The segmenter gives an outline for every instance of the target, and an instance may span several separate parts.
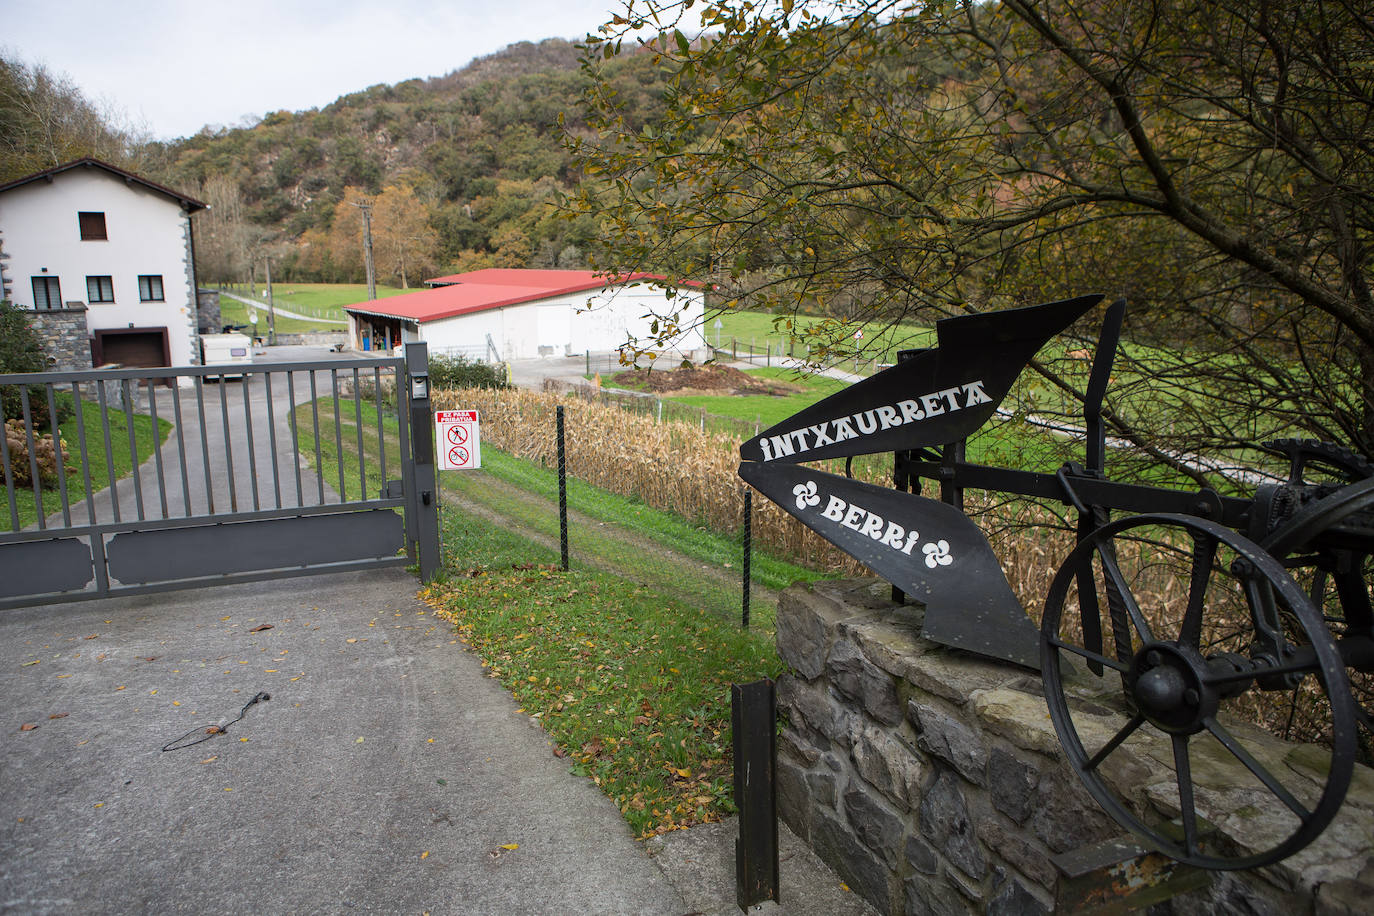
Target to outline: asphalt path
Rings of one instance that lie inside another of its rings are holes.
[[[384,570],[25,609],[0,617],[0,684],[8,712],[0,727],[0,911],[18,913],[610,913],[681,914],[688,909],[630,833],[614,804],[552,754],[548,740],[473,656],[415,597],[417,581],[404,571]],[[205,735],[204,728],[229,723],[258,692],[270,694],[219,735]],[[208,739],[196,746],[162,750],[182,735]]]

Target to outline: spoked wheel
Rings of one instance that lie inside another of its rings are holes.
[[[1277,861],[1308,845],[1334,817],[1344,799],[1354,765],[1356,715],[1342,661],[1320,616],[1279,562],[1246,537],[1216,523],[1184,515],[1154,514],[1121,519],[1091,532],[1067,557],[1050,587],[1042,623],[1042,676],[1052,719],[1071,766],[1104,809],[1146,844],[1175,859],[1208,869],[1248,869]],[[1325,714],[1314,744],[1284,744],[1257,725],[1284,713],[1269,706],[1286,702],[1295,691],[1317,694]]]

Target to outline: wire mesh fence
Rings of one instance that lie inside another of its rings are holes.
[[[566,495],[571,567],[607,569],[644,584],[690,595],[698,604],[738,621],[742,616],[746,491],[736,474],[738,444],[755,426],[731,420],[720,428],[693,410],[688,421],[676,418],[673,402],[663,401],[663,419],[659,419],[656,400],[603,396],[590,386],[570,392],[511,390],[439,390],[434,393],[435,406],[444,409],[476,409],[481,413],[485,480],[481,486],[466,486],[461,499],[484,502],[542,538],[551,550],[559,545],[558,449],[555,418],[561,407],[565,417],[564,465],[569,480]],[[816,570],[859,572],[855,564],[778,508],[760,500],[752,512],[751,619],[768,627],[778,590],[799,579],[818,577]]]

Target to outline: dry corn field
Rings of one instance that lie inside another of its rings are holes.
[[[435,409],[479,409],[484,442],[511,455],[549,467],[556,466],[555,411],[560,404],[565,408],[565,444],[568,475],[594,486],[673,513],[718,532],[739,534],[742,524],[742,483],[737,476],[739,440],[727,434],[703,430],[697,422],[656,421],[621,408],[550,393],[523,390],[438,390],[432,395]],[[1072,534],[1052,512],[1037,506],[1003,504],[975,508],[1013,586],[1027,608],[1036,615],[1058,560],[1072,545]],[[752,532],[754,547],[813,569],[845,575],[862,575],[865,568],[818,536],[778,506],[764,499],[755,499]],[[821,468],[842,474],[842,461],[821,464]],[[890,481],[874,478],[871,482],[887,485]]]
[[[518,390],[439,390],[432,395],[436,409],[479,409],[484,440],[497,449],[547,467],[556,466],[555,413],[559,404],[565,408],[567,474],[592,485],[672,513],[719,532],[740,533],[743,484],[736,475],[739,441],[736,435],[711,431],[698,422],[654,421],[654,417],[564,394]],[[1038,621],[1052,578],[1076,541],[1072,527],[1053,508],[1024,501],[1000,501],[970,493],[969,512],[988,536],[1011,586],[1031,616]],[[819,537],[779,507],[762,499],[755,500],[752,536],[755,547],[811,568],[841,575],[864,575],[866,569]],[[1131,591],[1152,624],[1164,632],[1178,619],[1187,600],[1188,572],[1162,558],[1183,556],[1174,547],[1137,560]],[[1319,697],[1309,691],[1261,693],[1245,697],[1245,718],[1289,737],[1320,740],[1325,729]],[[1227,601],[1219,601],[1216,631],[1243,636],[1250,624],[1244,608],[1222,609]],[[1065,607],[1066,635],[1078,636],[1076,590],[1071,590]],[[1372,698],[1367,675],[1354,684],[1368,707]],[[842,461],[820,465],[833,473],[843,473]],[[887,485],[891,482],[869,472],[870,482]]]

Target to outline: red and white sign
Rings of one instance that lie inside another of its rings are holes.
[[[480,428],[477,410],[450,410],[435,412],[436,441],[439,457],[439,470],[453,470],[476,469],[481,467],[480,448]]]

